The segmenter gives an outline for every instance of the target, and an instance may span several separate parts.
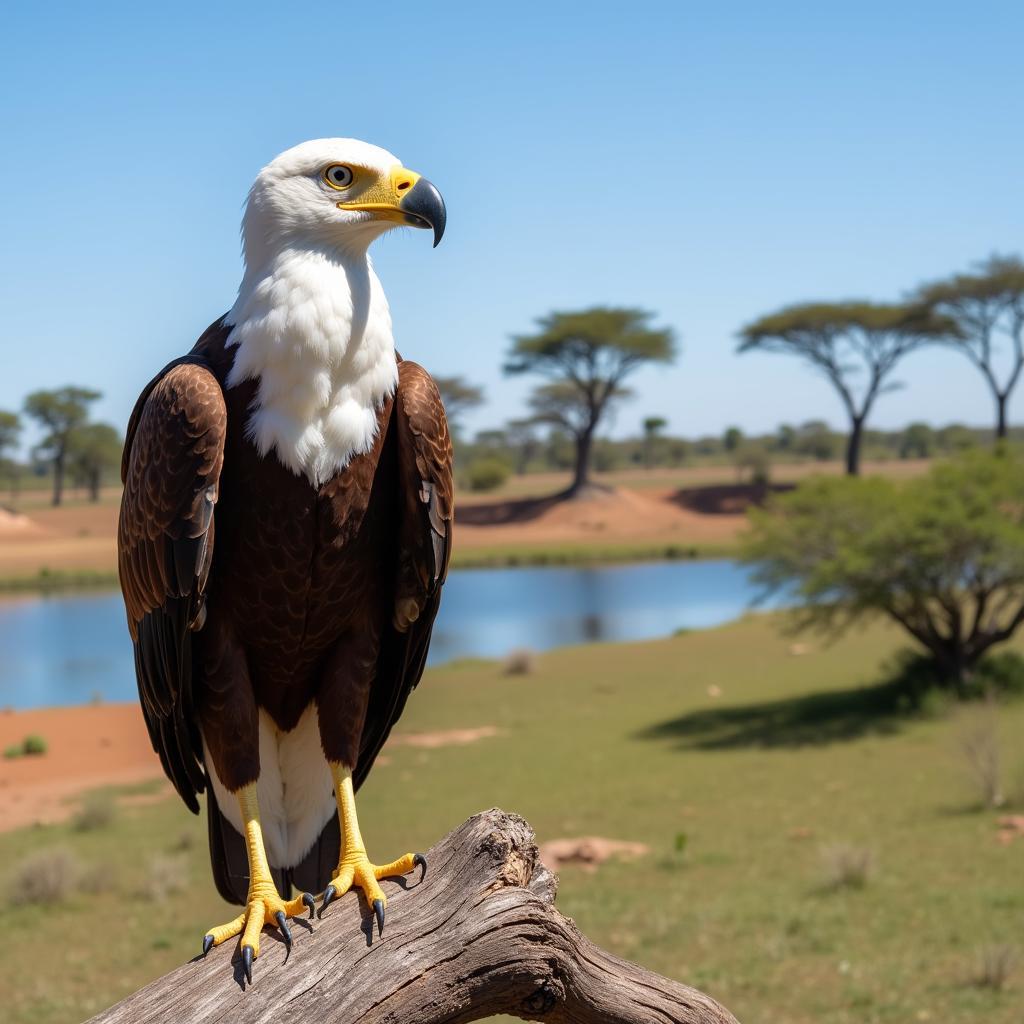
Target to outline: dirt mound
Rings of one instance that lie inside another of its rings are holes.
[[[0,508],[0,541],[8,539],[17,540],[32,538],[45,535],[45,531],[30,518],[22,514],[13,512],[7,509]]]
[[[772,495],[784,493],[793,490],[795,485],[788,484],[739,484],[693,487],[680,489],[671,496],[671,500],[680,507],[704,515],[739,515],[744,513],[752,506],[761,506]]]
[[[602,863],[613,857],[626,860],[634,860],[648,853],[650,848],[642,843],[616,840],[593,836],[570,839],[558,839],[545,842],[539,848],[541,859],[549,868],[556,871],[566,864],[579,864],[584,870],[592,872]]]
[[[491,501],[464,501],[458,507],[456,525],[458,547],[463,548],[597,541],[613,544],[637,541],[662,542],[668,545],[714,542],[729,538],[744,520],[742,512],[712,516],[688,508],[676,501],[677,491],[635,491],[624,488],[597,491],[580,500],[553,497]]]

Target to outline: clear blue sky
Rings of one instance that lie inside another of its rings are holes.
[[[16,409],[26,391],[75,381],[105,392],[97,415],[123,425],[140,386],[167,360],[186,351],[203,328],[231,305],[240,275],[238,224],[246,189],[258,169],[279,151],[306,138],[349,134],[384,146],[437,183],[449,204],[449,232],[436,252],[419,232],[394,233],[376,246],[377,265],[392,305],[399,348],[438,374],[462,374],[485,387],[490,402],[467,423],[475,429],[521,414],[527,384],[500,375],[507,338],[547,310],[599,303],[643,305],[680,331],[683,353],[674,368],[638,376],[639,399],[621,409],[614,432],[633,431],[644,414],[662,413],[686,435],[719,431],[732,422],[752,432],[816,417],[843,422],[828,385],[783,356],[734,356],[736,328],[783,303],[813,298],[894,297],[917,282],[964,267],[992,251],[1024,251],[1023,6],[1019,3],[587,3],[391,3],[15,4],[6,8],[0,43],[2,407]],[[962,356],[929,350],[904,364],[905,390],[881,399],[873,423],[894,427],[918,419],[989,424],[993,416],[983,382]]]

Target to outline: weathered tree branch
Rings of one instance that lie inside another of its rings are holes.
[[[264,933],[251,987],[245,985],[237,952],[228,944],[178,968],[95,1017],[90,1024],[123,1024],[288,1021],[315,1024],[425,1024],[467,1022],[502,1013],[530,1020],[592,1024],[668,1022],[683,1024],[737,1024],[731,1014],[701,992],[647,971],[595,947],[553,906],[557,881],[540,861],[532,830],[522,818],[496,809],[473,816],[427,853],[429,870],[422,884],[413,877],[384,883],[389,901],[384,938],[376,938],[364,900],[352,893],[333,904],[322,921],[306,927],[293,922],[294,947],[287,964],[284,946],[270,929]]]

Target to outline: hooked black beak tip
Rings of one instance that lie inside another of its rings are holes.
[[[420,178],[400,203],[400,208],[407,218],[408,223],[415,227],[432,228],[434,237],[432,246],[436,248],[444,234],[446,222],[446,209],[443,199],[435,186],[425,178]]]

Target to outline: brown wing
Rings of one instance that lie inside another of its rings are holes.
[[[122,466],[123,492],[118,531],[119,573],[134,650],[140,698],[150,737],[166,773],[189,808],[198,813],[197,794],[205,788],[200,739],[193,715],[191,687],[191,632],[200,627],[205,616],[204,593],[213,553],[214,511],[223,456],[227,417],[223,394],[216,378],[198,357],[188,357],[169,366],[143,391],[130,421]]]
[[[372,686],[354,782],[359,787],[392,728],[402,712],[409,694],[421,678],[451,552],[453,503],[452,446],[440,393],[428,373],[417,364],[403,360],[399,365],[399,381],[392,418],[398,455],[400,517],[398,563],[393,620],[383,636],[375,679]]]

